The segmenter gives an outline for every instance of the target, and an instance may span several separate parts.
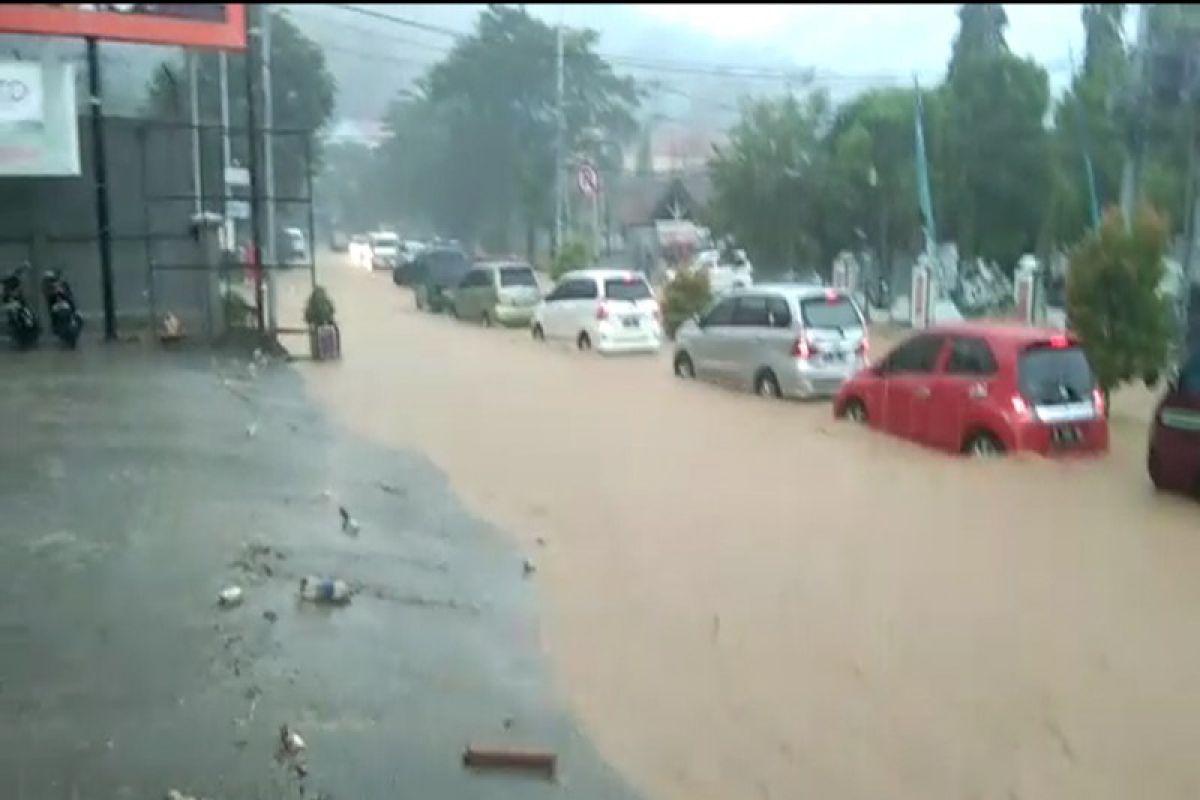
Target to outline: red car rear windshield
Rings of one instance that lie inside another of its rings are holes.
[[[1096,383],[1091,367],[1082,349],[1077,347],[1059,348],[1036,346],[1025,351],[1019,358],[1019,383],[1022,395],[1035,405],[1052,405],[1083,402],[1089,400]]]

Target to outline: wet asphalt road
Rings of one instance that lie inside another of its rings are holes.
[[[422,457],[365,444],[335,430],[310,406],[292,369],[274,365],[249,378],[245,360],[201,350],[167,355],[141,345],[86,345],[77,353],[0,354],[0,418],[5,422],[0,467],[0,797],[22,800],[158,798],[170,787],[208,798],[443,798],[632,797],[552,699],[535,616],[537,578],[526,579],[514,541],[465,512],[438,471]],[[553,747],[560,755],[559,783],[466,772],[458,760],[467,741]],[[347,609],[312,608],[295,600],[299,577],[311,573],[341,576],[362,589]],[[308,743],[306,780],[273,758],[281,723],[293,725]],[[245,587],[246,603],[233,610],[217,609],[216,592],[231,582]],[[335,503],[343,501],[363,527],[354,539],[340,531]]]

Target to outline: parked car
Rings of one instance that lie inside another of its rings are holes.
[[[467,320],[477,320],[488,326],[496,322],[506,325],[529,325],[541,296],[536,276],[531,266],[525,263],[513,262],[477,264],[464,278],[455,291],[453,301],[453,311],[456,317]]]
[[[753,267],[743,250],[724,251],[713,249],[699,252],[694,261],[691,269],[703,271],[707,275],[711,291],[714,296],[724,295],[734,289],[751,286],[754,282],[754,272]]]
[[[307,240],[303,232],[299,228],[289,227],[282,230],[278,240],[280,261],[284,264],[304,264],[309,261]]]
[[[371,250],[370,237],[365,234],[356,234],[351,237],[348,247],[348,252],[351,264],[368,270],[370,266]]]
[[[1200,349],[1185,360],[1181,369],[1157,407],[1152,425],[1147,461],[1150,478],[1157,488],[1193,494],[1200,499]]]
[[[421,254],[415,261],[412,272],[415,301],[418,309],[438,313],[452,306],[454,292],[471,268],[471,262],[467,255],[457,248],[439,248],[429,250]]]
[[[660,348],[663,336],[660,310],[649,285],[641,274],[632,271],[595,269],[570,272],[562,276],[554,288],[536,307],[531,325],[532,336],[537,339],[562,339],[572,341],[581,350],[593,349],[601,353],[624,352],[655,352]]]
[[[761,396],[807,398],[833,395],[854,372],[866,364],[869,344],[864,316],[851,296],[838,291],[799,285],[762,285],[732,290],[730,294],[716,300],[704,313],[684,323],[677,332],[673,365],[677,377],[711,377],[751,388]]]
[[[1085,353],[1073,337],[1056,330],[1015,325],[962,323],[931,328],[898,345],[886,358],[847,381],[835,398],[834,416],[866,423],[871,427],[945,451],[983,457],[1028,450],[1046,455],[1105,452],[1110,441],[1104,399]]]
[[[371,249],[369,267],[372,271],[377,270],[394,269],[400,262],[400,253],[401,243],[399,237],[394,233],[387,231],[379,231],[369,235],[369,241]]]

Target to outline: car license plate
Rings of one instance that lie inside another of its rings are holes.
[[[640,321],[638,317],[623,317],[623,326],[626,328],[635,328],[639,327]]]
[[[1060,426],[1052,428],[1051,437],[1052,441],[1055,445],[1067,447],[1077,445],[1081,443],[1083,438],[1081,429],[1077,426]]]

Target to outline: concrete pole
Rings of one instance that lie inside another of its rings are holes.
[[[1141,176],[1141,165],[1144,149],[1144,133],[1150,62],[1149,56],[1150,38],[1149,19],[1150,5],[1139,3],[1137,40],[1134,55],[1135,102],[1138,110],[1135,116],[1137,129],[1131,150],[1127,156],[1123,167],[1120,197],[1122,214],[1127,227],[1131,224],[1133,212],[1138,199]]]
[[[228,219],[228,211],[226,198],[229,194],[229,186],[224,178],[227,168],[232,164],[230,130],[228,70],[228,55],[223,49],[219,54],[219,63],[220,122],[222,130],[222,178],[223,194],[221,212],[224,219],[224,242],[225,248],[234,249],[236,227],[233,222]]]
[[[188,62],[189,111],[191,130],[193,189],[195,194],[193,206],[194,214],[199,215],[203,210],[203,184],[201,172],[201,146],[199,110],[198,73],[198,57],[196,51],[189,51],[187,56]]]
[[[278,263],[276,222],[275,181],[274,167],[273,102],[271,63],[272,59],[271,46],[272,14],[270,5],[262,4],[262,54],[263,128],[264,178],[266,193],[266,241],[265,246],[266,264],[271,266],[263,272],[267,286],[268,313],[268,329],[273,333],[277,327],[277,276],[272,268]]]
[[[556,133],[555,156],[555,194],[556,198],[554,250],[556,254],[562,247],[563,209],[564,201],[563,168],[563,142],[565,122],[564,115],[564,54],[562,25],[560,20],[556,35]]]

